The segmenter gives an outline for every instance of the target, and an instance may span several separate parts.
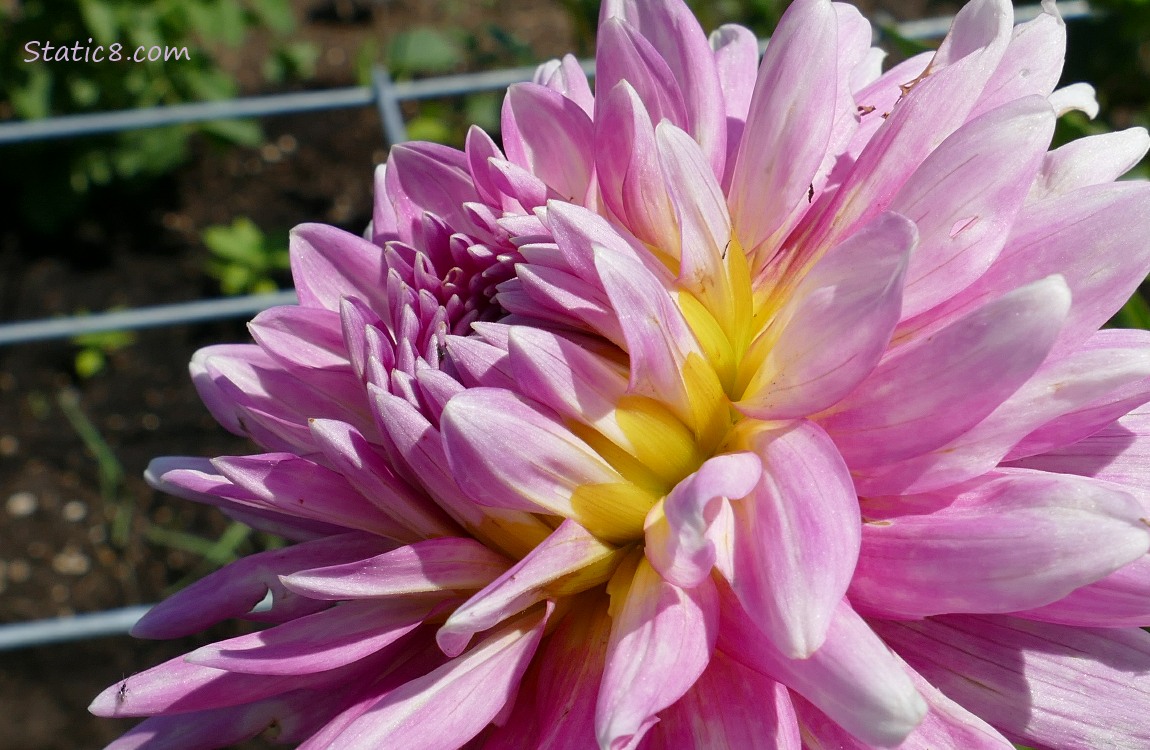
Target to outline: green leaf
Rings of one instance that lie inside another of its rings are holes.
[[[104,353],[98,349],[90,348],[81,349],[75,356],[74,361],[74,368],[78,376],[82,379],[90,379],[104,370],[107,363]]]
[[[99,0],[80,0],[79,7],[84,22],[95,42],[104,45],[109,45],[117,40],[119,25],[116,18],[115,10],[110,3]]]
[[[452,140],[452,131],[442,118],[431,115],[422,114],[408,121],[407,126],[408,135],[411,140],[443,143]]]
[[[264,134],[258,122],[254,120],[246,119],[242,120],[219,120],[202,123],[201,127],[204,131],[229,143],[242,146],[257,147],[264,142]]]
[[[286,0],[255,0],[253,8],[258,19],[279,34],[288,34],[294,30],[295,20],[290,3]]]
[[[21,119],[38,119],[47,117],[51,112],[51,101],[52,79],[51,75],[45,67],[40,65],[35,65],[29,69],[27,82],[21,87],[16,87],[10,90],[9,97],[16,115]]]
[[[255,223],[246,217],[237,217],[230,226],[214,225],[205,229],[202,234],[203,243],[218,257],[227,260],[250,263],[253,257],[259,255],[264,241],[264,234]]]
[[[449,72],[461,65],[465,57],[463,49],[455,39],[442,31],[431,27],[422,26],[398,33],[392,40],[389,49],[389,66],[396,75],[443,73]]]

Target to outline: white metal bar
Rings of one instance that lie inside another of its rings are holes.
[[[17,322],[0,325],[0,346],[11,344],[73,337],[81,334],[120,330],[134,330],[155,327],[195,323],[251,315],[274,306],[295,304],[298,300],[293,289],[276,293],[193,301],[88,315]]]

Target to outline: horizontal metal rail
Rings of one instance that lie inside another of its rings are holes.
[[[87,315],[10,323],[0,326],[0,346],[4,345],[62,338],[71,338],[79,335],[110,331],[131,330],[196,323],[252,315],[274,306],[297,304],[297,297],[294,289],[275,293],[201,300]]]
[[[134,129],[226,119],[283,115],[346,108],[377,106],[388,143],[406,141],[405,127],[399,103],[405,100],[451,97],[503,88],[532,78],[535,67],[519,68],[444,76],[414,81],[392,81],[383,69],[373,71],[372,85],[313,92],[303,92],[114,112],[66,116],[34,121],[0,123],[0,144],[72,137]],[[0,324],[0,345],[73,337],[86,333],[184,324],[247,316],[276,305],[293,304],[296,300],[294,290],[271,294],[204,300],[82,316]],[[0,625],[0,651],[127,633],[149,607],[144,605],[68,617]],[[950,16],[897,23],[879,23],[901,37],[920,40],[943,37],[953,21]],[[1094,15],[1087,0],[1072,0],[1058,4],[1059,12],[1067,20]],[[1040,4],[1015,8],[1015,20],[1022,23],[1042,13]],[[584,70],[593,75],[593,61],[582,61]]]

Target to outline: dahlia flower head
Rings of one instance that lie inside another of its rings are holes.
[[[1058,89],[1066,30],[1054,7],[1015,29],[1009,1],[973,0],[938,49],[883,71],[868,22],[849,4],[795,0],[761,58],[750,30],[726,25],[707,37],[681,0],[606,0],[600,20],[594,91],[574,57],[548,63],[506,94],[501,143],[473,128],[462,151],[425,142],[396,145],[378,172],[374,222],[364,238],[318,224],[295,229],[290,252],[299,305],[266,310],[250,323],[255,344],[207,347],[190,365],[202,398],[221,424],[268,452],[240,457],[157,459],[148,471],[154,485],[294,542],[235,562],[159,604],[134,629],[143,638],[181,637],[231,617],[267,623],[266,628],[203,647],[110,686],[91,706],[98,715],[148,717],[111,748],[217,748],[263,733],[305,748],[690,750],[896,747],[911,750],[1150,748],[1150,446],[1150,331],[1100,329],[1150,271],[1150,186],[1116,180],[1146,153],[1150,139],[1139,127],[1048,149],[1060,113],[1097,108],[1088,85]]]

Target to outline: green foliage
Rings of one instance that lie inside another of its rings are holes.
[[[238,217],[229,225],[214,225],[204,230],[201,238],[212,254],[206,269],[211,276],[219,281],[223,293],[227,295],[274,292],[279,288],[274,276],[289,269],[289,258],[286,237],[269,239],[259,227],[247,217]]]
[[[281,35],[291,32],[294,24],[290,0],[28,0],[15,4],[0,4],[0,119],[32,120],[57,115],[121,110],[233,97],[237,92],[237,82],[219,68],[216,57],[226,47],[238,47],[259,27]],[[258,125],[249,121],[168,127],[6,148],[6,179],[17,180],[23,215],[40,231],[54,231],[83,204],[94,187],[164,174],[186,159],[188,135],[198,130],[228,142],[250,145],[263,141]],[[266,72],[274,81],[311,74],[316,53],[306,45],[281,45],[273,50]],[[141,57],[156,56],[158,60],[133,60],[142,47]]]
[[[100,374],[106,369],[109,356],[120,350],[128,347],[136,342],[136,335],[130,331],[104,331],[84,334],[73,337],[70,342],[79,348],[74,356],[73,367],[78,377],[86,380]],[[87,311],[81,310],[78,315],[87,315]]]

